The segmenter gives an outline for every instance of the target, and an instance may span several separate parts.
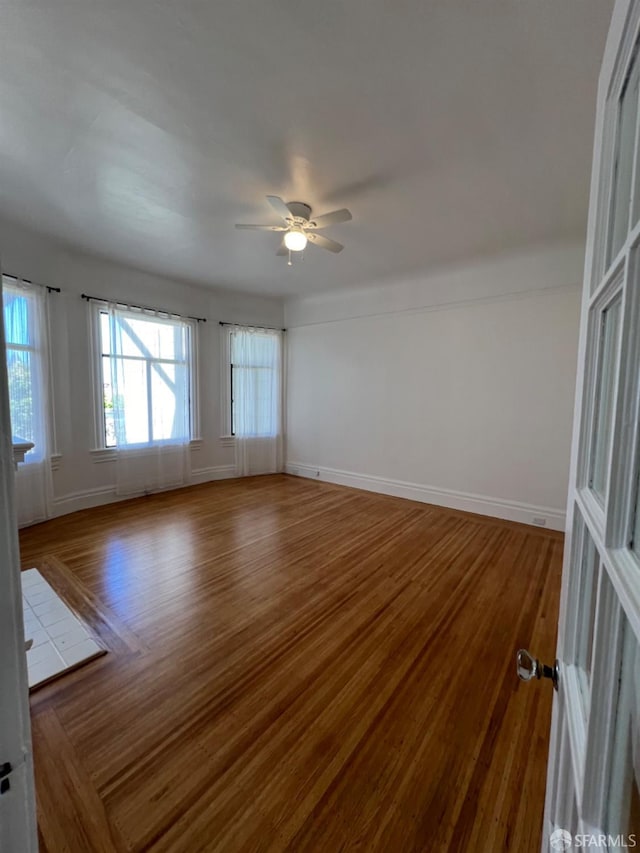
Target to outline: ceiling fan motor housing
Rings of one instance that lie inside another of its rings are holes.
[[[297,202],[291,202],[286,205],[293,217],[307,221],[310,219],[311,211],[311,207],[305,203]]]

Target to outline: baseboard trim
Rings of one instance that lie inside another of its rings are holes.
[[[213,466],[192,471],[190,484],[194,485],[206,482],[217,480],[234,478],[238,476],[236,466],[233,464],[227,465]]]
[[[69,513],[127,499],[116,494],[114,485],[97,488],[77,491],[53,498],[50,508],[50,517],[58,517]]]
[[[309,465],[292,461],[286,464],[285,471],[291,475],[323,480],[332,483],[418,501],[454,509],[466,511],[527,524],[535,525],[534,518],[544,519],[546,524],[537,526],[560,531],[565,531],[565,511],[554,508],[539,506],[482,495],[461,492],[447,489],[335,469]]]
[[[77,511],[91,508],[130,499],[136,495],[117,496],[114,484],[105,487],[83,490],[56,497],[52,500],[50,510],[50,517],[54,518]],[[197,485],[211,481],[232,478],[237,476],[235,465],[224,465],[220,466],[213,466],[192,471],[190,482],[184,485]]]

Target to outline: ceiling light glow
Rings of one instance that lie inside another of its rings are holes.
[[[294,228],[284,234],[284,240],[285,246],[291,251],[303,251],[308,243],[307,238],[301,229]]]

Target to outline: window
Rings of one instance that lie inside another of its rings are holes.
[[[281,333],[275,330],[235,328],[229,331],[230,375],[230,431],[233,436],[275,437],[281,433]]]
[[[40,462],[46,455],[46,427],[44,389],[45,374],[44,363],[43,299],[44,295],[37,286],[28,287],[11,283],[11,279],[3,278],[3,315],[6,343],[6,354],[12,435],[34,443],[34,447],[25,457],[25,463]]]
[[[138,447],[168,443],[183,443],[191,437],[192,325],[188,321],[139,310],[100,307],[98,313],[100,356],[102,436],[104,447]]]

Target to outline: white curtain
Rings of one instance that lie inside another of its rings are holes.
[[[26,454],[24,462],[19,465],[15,483],[18,524],[24,526],[50,518],[52,500],[49,369],[49,351],[47,301],[47,288],[3,277],[3,313],[6,341],[6,355],[9,384],[10,405],[13,436],[33,443],[35,447]]]
[[[190,475],[190,395],[194,325],[184,319],[148,311],[136,311],[109,304],[108,311],[100,314],[105,402],[105,417],[110,408],[112,428],[116,447],[116,492],[120,495],[131,495],[178,487],[188,483]]]
[[[237,470],[239,475],[274,473],[282,470],[282,385],[283,337],[280,331],[235,326],[230,333],[230,356],[232,368],[232,430],[235,436]]]

